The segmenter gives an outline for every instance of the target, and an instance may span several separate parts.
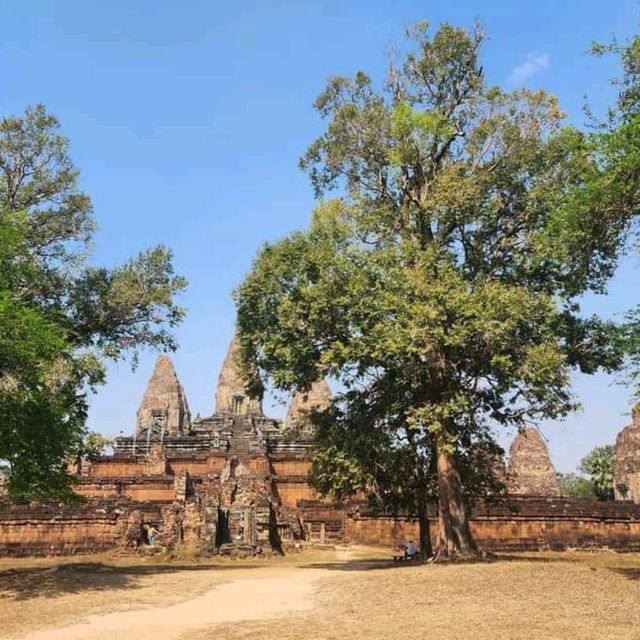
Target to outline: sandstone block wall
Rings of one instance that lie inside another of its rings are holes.
[[[317,494],[312,490],[304,479],[300,479],[296,481],[285,480],[281,479],[276,479],[275,485],[277,493],[284,507],[291,508],[295,508],[300,500],[318,500]]]
[[[142,504],[125,501],[107,500],[81,506],[42,506],[36,507],[12,505],[0,507],[0,556],[70,555],[99,552],[127,546],[132,533],[132,523],[137,522],[138,527],[133,529],[133,535],[137,540],[142,522],[150,522],[159,527],[162,517],[161,512],[163,504]]]
[[[124,496],[123,483],[103,481],[99,482],[90,482],[77,483],[74,488],[75,493],[85,498],[104,499],[115,499]]]
[[[482,549],[497,551],[529,551],[554,549],[605,547],[627,551],[640,551],[640,506],[629,503],[604,503],[587,500],[543,499],[525,499],[519,498],[498,506],[475,505],[470,524],[473,535]],[[79,507],[16,507],[0,510],[0,555],[55,555],[97,552],[124,546],[130,536],[134,515],[138,532],[140,522],[152,522],[165,534],[176,534],[166,519],[167,513],[176,509],[179,503],[123,503],[110,503]],[[417,521],[370,515],[364,512],[357,512],[347,515],[330,505],[317,501],[299,500],[298,505],[306,533],[312,540],[336,541],[345,538],[352,542],[393,547],[419,537]],[[183,541],[197,542],[203,534],[203,522],[197,501],[189,501],[179,508]],[[431,531],[434,543],[437,530],[437,519],[431,516]]]
[[[107,457],[103,459],[98,458],[91,461],[90,477],[99,478],[119,478],[137,476],[142,475],[143,469],[142,463],[137,458],[121,458]],[[164,474],[165,470],[163,468],[160,474]]]
[[[313,489],[308,485],[308,475],[311,464],[309,459],[293,458],[271,459],[271,472],[277,494],[285,508],[295,509],[300,501],[315,501],[320,498]]]
[[[183,458],[171,459],[167,461],[167,472],[171,475],[178,475],[185,469],[191,476],[204,475],[216,472],[220,473],[224,465],[224,459],[220,459],[220,465],[211,464],[215,462],[215,458],[209,458],[198,459],[194,458]]]
[[[123,478],[118,480],[84,479],[74,486],[74,491],[84,497],[95,500],[106,499],[125,499],[140,502],[161,502],[172,501],[175,497],[174,477],[170,476],[165,476],[158,478],[143,478],[139,477]]]
[[[165,502],[172,501],[175,497],[174,478],[170,479],[161,483],[134,483],[129,485],[124,495],[129,499],[138,502]]]
[[[280,476],[303,476],[306,478],[309,472],[311,465],[309,459],[283,459],[279,460],[273,460],[271,464],[275,475]]]

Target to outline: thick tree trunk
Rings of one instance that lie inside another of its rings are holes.
[[[467,513],[464,502],[460,476],[455,466],[453,455],[443,447],[437,447],[437,471],[439,522],[438,540],[436,550],[436,560],[443,560],[477,556],[477,550],[468,526]]]
[[[417,505],[419,528],[419,547],[421,558],[430,558],[433,554],[430,532],[430,526],[428,518],[427,505],[427,497],[425,489],[419,489],[418,492]]]

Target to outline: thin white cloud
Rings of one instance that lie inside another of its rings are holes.
[[[527,54],[525,61],[512,69],[508,76],[506,81],[508,85],[515,86],[520,86],[529,78],[536,74],[541,72],[548,68],[550,60],[549,56],[545,53],[537,53],[531,52]]]

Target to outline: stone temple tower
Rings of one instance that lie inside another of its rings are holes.
[[[327,409],[331,403],[332,394],[329,386],[325,380],[321,380],[313,383],[308,391],[299,391],[295,393],[288,409],[285,421],[285,426],[288,430],[302,434],[310,434],[313,430],[313,426],[311,422],[311,414],[315,411],[322,411]]]
[[[552,497],[559,496],[560,492],[555,470],[550,458],[547,447],[538,430],[532,427],[527,427],[514,438],[510,448],[507,472],[509,479],[508,487],[510,493],[520,495],[545,496]]]
[[[241,347],[235,335],[229,346],[219,377],[215,397],[216,413],[247,414],[263,415],[261,398],[253,397],[248,394],[244,381],[240,373],[240,368],[237,361]]]
[[[640,403],[632,411],[632,424],[621,430],[616,438],[614,460],[614,487],[616,500],[628,500],[640,504]]]
[[[157,359],[153,373],[149,381],[137,414],[136,434],[141,436],[143,432],[148,436],[181,435],[189,433],[191,418],[185,393],[180,383],[173,365],[168,356],[162,354]]]

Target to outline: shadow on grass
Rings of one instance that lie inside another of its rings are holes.
[[[342,562],[318,562],[301,565],[302,568],[325,569],[339,571],[358,571],[404,569],[419,566],[467,566],[473,564],[495,564],[506,562],[539,563],[543,564],[566,563],[576,563],[577,559],[559,554],[555,556],[543,556],[508,554],[489,554],[483,557],[467,558],[462,560],[444,561],[433,563],[426,561],[394,562],[392,558],[386,559],[382,558],[353,560]]]
[[[557,554],[552,556],[546,555],[530,555],[504,554],[502,553],[493,555],[486,561],[493,562],[511,562],[534,563],[546,564],[563,563],[570,563],[583,562],[583,559],[573,557],[566,555],[562,555],[564,552],[553,552]]]
[[[0,571],[0,598],[10,597],[19,600],[25,600],[36,597],[51,598],[66,594],[93,592],[124,589],[136,589],[142,587],[137,578],[147,576],[182,572],[223,571],[229,569],[251,569],[256,565],[237,564],[219,565],[207,563],[197,564],[171,563],[122,566],[114,566],[98,562],[86,562],[84,563],[68,563],[46,567],[19,568]]]
[[[613,571],[618,574],[630,580],[636,581],[640,581],[640,568],[614,568]]]
[[[404,562],[394,562],[392,558],[387,559],[369,559],[353,560],[341,562],[317,562],[306,564],[301,564],[300,568],[323,569],[338,571],[363,571],[376,570],[405,569],[410,567],[423,566],[427,563],[418,561]]]

